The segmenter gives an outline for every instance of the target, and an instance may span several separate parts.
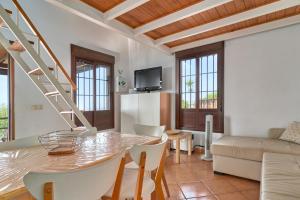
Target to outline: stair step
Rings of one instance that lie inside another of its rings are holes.
[[[54,91],[52,92],[48,92],[43,95],[47,96],[51,96],[60,95],[58,91]]]
[[[5,24],[3,20],[2,19],[1,17],[0,20],[0,27],[1,27]],[[13,12],[7,9],[5,9],[7,13],[11,15],[12,13]]]
[[[74,114],[74,111],[61,111],[60,114]]]
[[[41,69],[42,68],[37,68],[29,72],[28,73],[28,74],[33,75],[40,76],[44,74]],[[48,67],[49,70],[52,71],[55,69],[52,67]]]
[[[12,42],[10,47],[7,49],[14,51],[20,52],[24,52],[25,50],[25,49],[21,44],[19,41],[14,41],[16,42]]]
[[[23,52],[25,51],[25,49],[19,41],[9,41],[11,45],[8,49],[12,51]],[[33,44],[35,43],[31,41],[27,41],[31,44]]]
[[[79,127],[73,128],[71,128],[75,131],[82,131],[87,130],[87,128],[82,126]]]

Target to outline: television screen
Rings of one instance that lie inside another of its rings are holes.
[[[162,81],[162,67],[154,67],[156,68],[151,68],[140,70],[136,70],[135,72],[134,79],[135,90],[142,91],[146,91],[159,90],[163,87],[161,87]]]

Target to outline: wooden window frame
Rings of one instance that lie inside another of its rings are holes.
[[[8,137],[8,141],[15,140],[15,110],[14,112],[15,106],[14,108],[15,102],[15,66],[14,59],[8,54],[7,53],[8,59],[8,72],[9,96],[9,108],[8,125],[8,131],[9,129]]]
[[[111,78],[110,83],[110,103],[111,109],[108,111],[111,111],[111,124],[106,126],[105,124],[102,129],[101,127],[99,130],[103,130],[113,128],[115,127],[115,122],[114,115],[115,117],[114,111],[115,113],[114,102],[114,67],[115,59],[113,56],[109,55],[99,52],[82,47],[72,44],[71,45],[71,76],[72,80],[76,83],[76,59],[80,59],[92,62],[96,62],[98,64],[102,64],[110,67]],[[94,96],[94,112],[96,109],[96,96]],[[73,95],[74,100],[76,103],[76,90]],[[96,88],[96,84],[94,84],[93,91],[94,89],[94,94],[96,94],[95,92]],[[96,123],[94,118],[92,123],[92,125]],[[95,70],[93,73],[94,73],[95,76]],[[105,112],[105,110],[102,111]]]
[[[214,132],[218,132],[223,133],[224,131],[224,42],[219,42],[217,43],[211,44],[190,49],[178,52],[175,53],[176,61],[176,95],[175,99],[176,113],[176,128],[179,129],[199,131],[205,131],[205,120],[200,120],[199,115],[208,114],[212,113],[217,110],[218,112],[217,120],[214,123]],[[199,104],[199,57],[210,55],[217,53],[218,55],[218,90],[218,109],[200,109]],[[196,57],[196,108],[189,109],[181,109],[181,86],[180,61],[182,60],[191,59]],[[192,126],[186,126],[183,120],[190,120],[188,119],[183,119],[182,115],[183,110],[187,113],[195,113],[195,118]]]

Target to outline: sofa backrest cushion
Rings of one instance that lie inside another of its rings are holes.
[[[282,134],[286,129],[284,128],[270,128],[268,134],[268,138],[273,139],[279,139]]]
[[[299,144],[300,144],[300,122],[293,122],[289,124],[287,128],[281,135],[279,139],[286,141],[293,142]]]

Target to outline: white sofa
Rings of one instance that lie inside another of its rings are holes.
[[[300,199],[300,145],[294,143],[283,141],[278,139],[281,134],[285,129],[270,129],[269,138],[242,137],[232,136],[224,136],[214,143],[211,148],[213,156],[213,168],[215,172],[219,172],[246,178],[261,181],[261,200],[271,200]]]
[[[288,154],[268,153],[264,153],[262,165],[262,172],[261,189],[260,196],[261,200],[300,200],[300,156],[296,155]]]

